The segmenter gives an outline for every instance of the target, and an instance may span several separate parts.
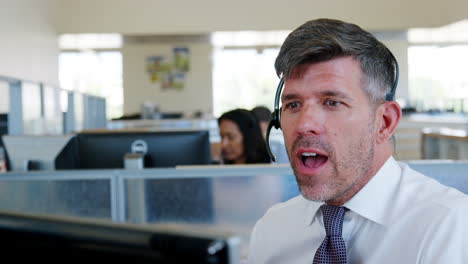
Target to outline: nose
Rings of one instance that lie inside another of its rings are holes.
[[[221,145],[224,149],[228,144],[228,139],[226,137],[222,137],[224,138],[221,138]]]
[[[295,121],[296,125],[296,133],[300,135],[319,135],[323,133],[325,129],[324,125],[326,120],[324,114],[320,111],[319,107],[312,105],[307,105],[298,113],[298,117]]]

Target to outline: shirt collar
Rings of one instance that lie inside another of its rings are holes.
[[[364,187],[347,202],[343,205],[357,214],[372,221],[385,226],[389,224],[389,219],[390,209],[394,199],[397,186],[400,180],[401,168],[393,157],[390,157],[379,170]],[[310,225],[314,222],[316,218],[315,216],[323,202],[317,202],[309,201],[303,197],[301,197],[305,202],[305,224]]]
[[[389,224],[391,209],[395,199],[398,183],[400,181],[402,169],[392,156],[390,157],[379,170],[363,188],[347,202],[344,204],[347,208],[361,216],[379,224],[386,226]]]
[[[301,197],[305,202],[306,200],[305,209],[305,215],[304,222],[306,226],[311,225],[314,221],[316,218],[315,216],[319,209],[322,204],[325,204],[322,202],[318,202],[310,201],[305,198],[302,195]]]

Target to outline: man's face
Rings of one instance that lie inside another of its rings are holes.
[[[374,161],[375,133],[375,114],[362,88],[361,81],[363,74],[358,61],[350,57],[342,57],[319,63],[301,65],[296,68],[290,78],[286,81],[282,98],[281,125],[290,161],[303,196],[311,200],[341,204],[349,200],[369,180],[372,175],[367,175]]]

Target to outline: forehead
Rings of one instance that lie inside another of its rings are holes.
[[[222,119],[220,123],[220,130],[224,133],[240,133],[240,130],[238,126],[234,121],[227,119]]]
[[[322,62],[310,64],[301,64],[294,69],[290,77],[286,82],[283,94],[283,98],[290,93],[300,92],[301,91],[314,92],[333,91],[357,96],[364,95],[362,88],[362,82],[363,74],[359,62],[355,59],[351,57],[342,57]]]

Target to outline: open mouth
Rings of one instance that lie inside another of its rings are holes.
[[[310,168],[317,168],[321,166],[327,162],[328,158],[327,156],[321,155],[317,153],[313,152],[303,152],[301,156],[302,163],[307,167]]]

